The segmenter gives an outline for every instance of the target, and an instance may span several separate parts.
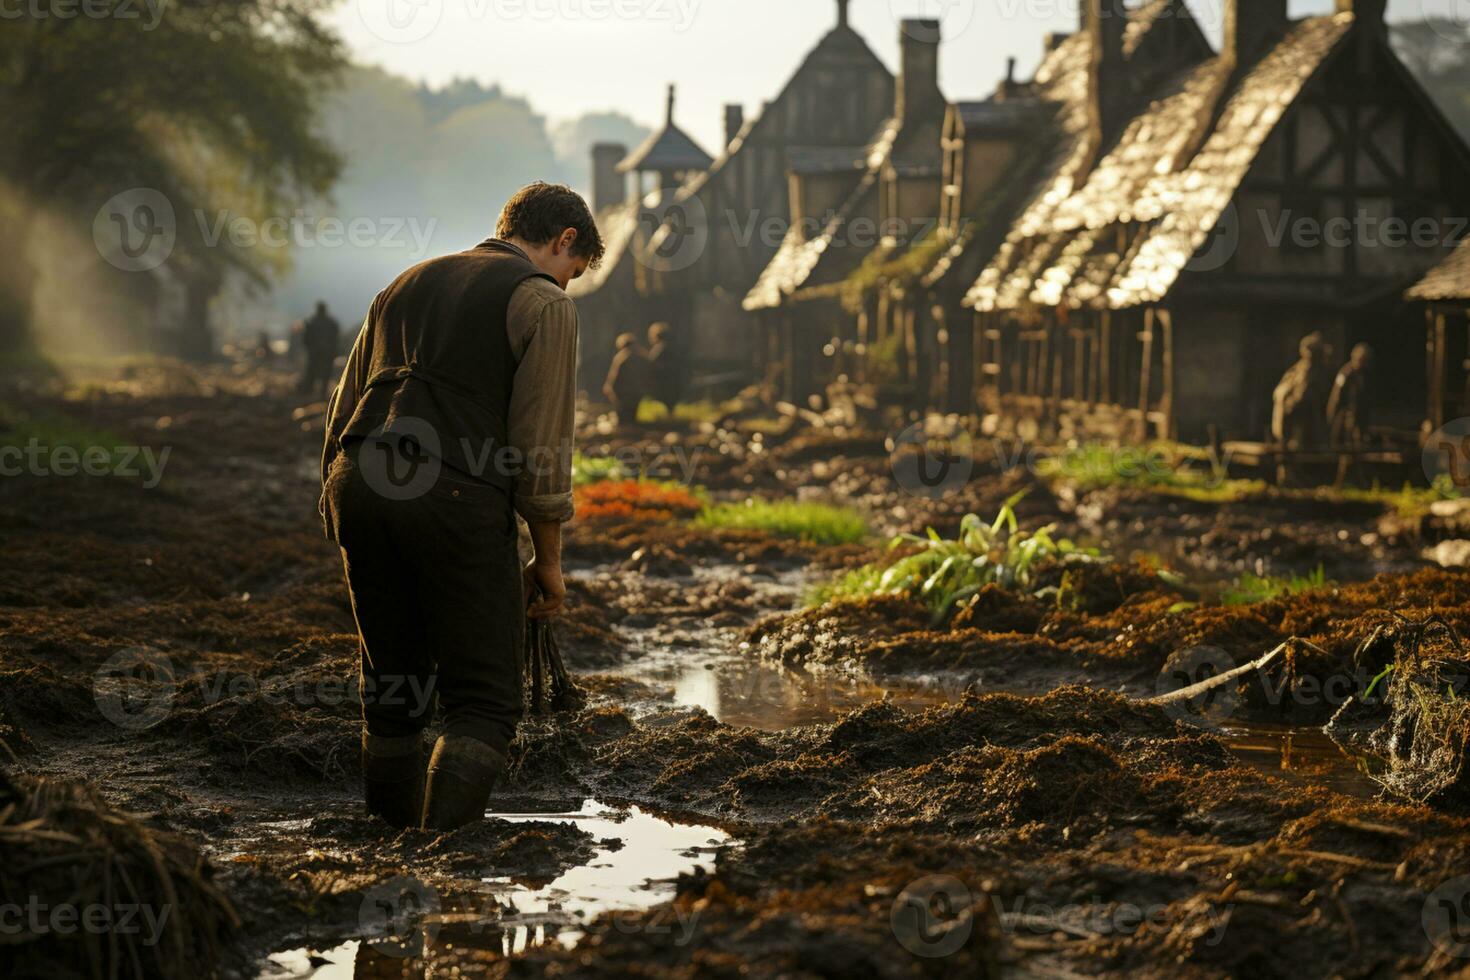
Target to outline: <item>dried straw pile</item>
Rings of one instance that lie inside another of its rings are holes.
[[[136,818],[107,806],[90,787],[55,780],[11,775],[0,769],[0,959],[9,963],[9,976],[193,979],[212,974],[225,938],[239,926],[234,912],[196,848],[181,837],[151,828]]]

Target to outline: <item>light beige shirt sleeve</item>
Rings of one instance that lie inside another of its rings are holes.
[[[507,319],[510,346],[517,363],[512,386],[508,430],[509,441],[525,462],[516,487],[516,511],[528,522],[570,521],[574,514],[571,467],[574,441],[578,316],[574,302],[556,283],[533,277],[518,287],[511,299]]]

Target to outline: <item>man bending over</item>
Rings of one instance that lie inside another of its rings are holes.
[[[429,260],[404,272],[374,299],[330,405],[322,467],[322,513],[328,536],[339,545],[360,640],[363,715],[362,761],[367,809],[397,826],[451,829],[482,817],[522,714],[521,666],[524,617],[549,618],[558,612],[566,598],[560,565],[561,525],[572,517],[571,473],[578,319],[565,287],[603,257],[604,245],[584,199],[564,186],[537,183],[523,188],[503,207],[495,237],[465,252]],[[422,734],[438,700],[445,724],[426,767]],[[517,552],[517,512],[528,523],[535,559],[523,570]]]

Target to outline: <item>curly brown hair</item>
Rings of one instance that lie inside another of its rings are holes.
[[[515,237],[535,245],[543,245],[558,237],[568,227],[578,232],[571,254],[589,259],[589,267],[595,268],[603,258],[605,246],[590,209],[583,198],[568,186],[538,181],[521,188],[505,204],[498,219],[496,234],[500,239]]]

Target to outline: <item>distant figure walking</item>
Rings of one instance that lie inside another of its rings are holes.
[[[616,351],[603,387],[603,393],[614,410],[617,425],[633,425],[637,423],[638,408],[643,398],[649,394],[652,366],[647,355],[633,333],[623,333],[616,340]]]
[[[329,393],[331,389],[333,368],[340,344],[340,325],[328,312],[325,302],[319,301],[312,316],[304,323],[302,341],[306,356],[306,362],[300,386],[302,392],[311,395]]]
[[[1360,446],[1367,442],[1372,413],[1371,368],[1373,353],[1369,345],[1360,343],[1353,348],[1349,360],[1338,373],[1328,401],[1327,413],[1333,445]]]
[[[684,381],[683,369],[671,338],[669,323],[659,322],[651,325],[647,332],[648,346],[647,359],[650,369],[651,396],[666,406],[671,415],[682,394]]]
[[[1364,342],[1353,347],[1349,360],[1337,374],[1327,405],[1327,415],[1332,445],[1339,448],[1356,450],[1368,445],[1372,414],[1373,396],[1371,378],[1372,348]],[[1339,458],[1337,481],[1339,485],[1346,481],[1350,473],[1355,471],[1357,461],[1349,453]]]
[[[1320,332],[1313,332],[1302,339],[1299,347],[1300,357],[1286,372],[1274,390],[1271,435],[1273,443],[1291,453],[1324,449],[1327,441],[1326,406],[1333,378],[1326,362],[1331,349]],[[1283,464],[1279,469],[1278,478],[1285,483],[1288,478],[1288,468]]]

